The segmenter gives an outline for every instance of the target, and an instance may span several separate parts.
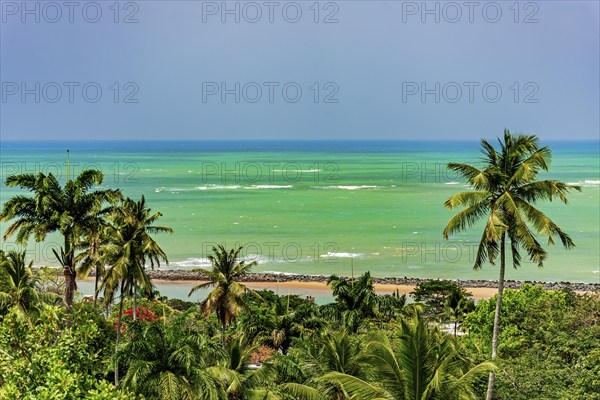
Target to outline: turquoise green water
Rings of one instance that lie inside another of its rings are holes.
[[[478,163],[478,142],[464,143],[374,142],[248,142],[244,143],[210,142],[160,142],[138,143],[117,142],[85,143],[1,143],[2,179],[14,172],[53,172],[66,179],[65,148],[71,149],[71,170],[76,173],[87,167],[100,168],[105,174],[104,187],[120,187],[126,195],[135,198],[145,193],[151,209],[164,213],[161,223],[174,228],[175,234],[157,237],[170,259],[169,268],[207,267],[206,258],[213,244],[222,243],[229,247],[243,245],[245,257],[259,261],[254,270],[290,273],[350,275],[352,264],[356,275],[369,269],[374,276],[401,276],[435,278],[494,279],[498,268],[489,265],[480,271],[472,271],[473,256],[482,230],[478,227],[445,241],[441,237],[442,229],[453,214],[442,206],[445,199],[466,187],[442,167],[449,161]],[[598,142],[589,143],[548,143],[555,150],[551,170],[545,177],[581,184],[584,192],[572,194],[569,206],[558,203],[540,203],[539,207],[573,237],[578,247],[568,252],[557,246],[549,247],[549,258],[541,271],[531,262],[507,273],[509,279],[598,282],[600,258],[600,170]],[[31,244],[28,251],[37,264],[54,264],[51,248],[59,242],[53,235],[43,244]],[[0,196],[2,203],[20,191],[2,186]],[[2,248],[14,246],[9,240]]]

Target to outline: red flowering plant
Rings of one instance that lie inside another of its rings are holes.
[[[143,305],[136,308],[137,317],[137,321],[144,323],[152,323],[157,321],[158,317],[155,311],[147,306]],[[127,329],[127,322],[133,321],[133,306],[122,313],[121,333],[125,333]],[[113,325],[116,328],[118,324],[118,320],[116,320]]]

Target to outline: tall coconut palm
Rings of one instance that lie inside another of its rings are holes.
[[[243,248],[241,247],[227,251],[222,244],[212,248],[213,254],[208,257],[212,265],[212,269],[206,272],[210,281],[194,286],[189,293],[190,297],[196,290],[214,287],[205,300],[200,303],[201,312],[207,317],[214,312],[221,324],[223,344],[225,344],[225,333],[227,328],[231,321],[236,319],[245,307],[243,296],[244,293],[250,293],[259,298],[261,297],[254,291],[248,288],[243,284],[237,281],[242,275],[250,272],[256,261],[248,262],[239,259],[239,254]]]
[[[431,327],[415,312],[413,317],[401,322],[398,341],[392,341],[383,334],[376,334],[367,342],[364,353],[365,360],[371,369],[370,376],[367,380],[340,372],[332,372],[323,376],[320,380],[338,383],[354,399],[369,400],[380,399],[401,400],[410,399],[419,400],[472,399],[476,398],[473,386],[474,380],[495,367],[489,362],[473,366],[468,359],[462,357],[455,341],[450,335],[444,334]]]
[[[120,297],[117,327],[116,346],[118,347],[121,333],[124,297],[133,296],[134,300],[134,319],[136,319],[137,313],[135,300],[137,295],[138,287],[148,295],[152,295],[152,284],[146,270],[146,262],[149,261],[152,268],[159,266],[161,260],[168,262],[166,254],[150,234],[165,232],[171,234],[173,229],[153,224],[163,215],[159,212],[152,214],[151,209],[147,208],[144,196],[138,202],[128,198],[123,200],[122,204],[116,207],[111,217],[113,223],[107,231],[111,242],[101,248],[100,262],[109,266],[99,289],[103,290],[105,299],[112,298],[118,289]],[[115,385],[118,385],[119,377],[118,364],[115,369]]]
[[[9,186],[27,189],[35,195],[31,197],[18,195],[8,200],[0,213],[0,223],[16,218],[15,222],[10,225],[4,235],[4,240],[16,233],[16,240],[24,245],[32,234],[36,241],[43,241],[50,232],[58,232],[63,236],[64,246],[61,250],[61,255],[56,254],[62,266],[65,279],[65,302],[68,308],[72,306],[76,285],[75,247],[79,237],[93,224],[97,217],[97,213],[105,202],[111,202],[120,196],[119,190],[101,189],[91,190],[102,183],[103,175],[101,171],[95,170],[84,170],[73,180],[67,180],[63,188],[53,174],[25,174],[8,176],[5,183]]]
[[[34,314],[40,311],[42,304],[53,300],[59,296],[49,293],[40,293],[37,286],[40,279],[32,272],[33,259],[28,265],[25,260],[26,252],[20,252],[12,250],[6,253],[0,251],[0,313],[12,310],[18,317],[23,318],[30,314]]]
[[[448,239],[452,234],[465,230],[481,220],[485,220],[485,225],[479,245],[474,265],[474,269],[480,269],[488,260],[492,265],[500,255],[499,283],[492,342],[492,359],[497,358],[501,309],[505,275],[506,259],[506,241],[509,240],[514,269],[521,265],[521,249],[525,250],[529,259],[541,267],[548,254],[538,240],[538,235],[547,237],[548,245],[554,244],[554,236],[558,236],[565,248],[570,250],[574,245],[572,239],[565,233],[547,216],[534,206],[539,200],[552,200],[557,198],[566,204],[568,191],[575,190],[581,191],[580,187],[566,184],[555,180],[537,180],[539,173],[548,170],[552,151],[547,147],[539,145],[539,139],[533,135],[513,135],[505,129],[503,141],[499,140],[499,149],[494,148],[485,138],[481,140],[481,150],[484,155],[484,164],[482,169],[468,164],[456,163],[448,163],[448,168],[464,177],[472,190],[459,193],[449,198],[444,205],[450,209],[465,207],[449,221],[443,232],[444,239]],[[494,373],[492,372],[489,379],[487,399],[491,400],[494,386]]]

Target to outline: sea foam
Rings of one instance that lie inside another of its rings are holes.
[[[322,255],[319,257],[326,258],[353,258],[358,257],[364,255],[361,253],[339,252],[329,252],[327,253]]]
[[[349,190],[370,189],[379,189],[380,187],[381,186],[369,185],[339,185],[337,186],[313,186],[310,188],[319,189],[336,189]]]

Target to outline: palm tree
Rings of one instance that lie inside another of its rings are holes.
[[[221,325],[223,343],[225,346],[225,332],[231,321],[236,319],[245,307],[243,296],[244,293],[250,293],[259,298],[261,297],[254,291],[237,281],[241,276],[250,272],[252,267],[257,264],[255,260],[247,264],[245,260],[238,260],[242,247],[228,251],[221,245],[212,248],[213,254],[208,257],[212,265],[211,271],[206,271],[209,281],[198,285],[192,288],[188,296],[190,296],[197,290],[206,288],[215,287],[205,300],[200,303],[200,309],[206,318],[215,312]]]
[[[397,400],[470,399],[476,398],[472,382],[495,367],[489,362],[473,366],[470,361],[460,355],[461,351],[452,337],[428,326],[416,311],[413,317],[407,320],[402,320],[397,343],[393,342],[385,335],[377,334],[367,343],[364,351],[365,361],[371,368],[370,377],[366,380],[346,373],[332,372],[322,376],[321,381],[337,383],[353,398],[364,400],[383,399]]]
[[[99,289],[99,283],[105,273],[105,265],[101,257],[101,251],[103,247],[110,243],[110,239],[109,235],[110,231],[108,223],[102,216],[106,213],[112,212],[112,206],[98,214],[98,218],[93,222],[83,237],[80,243],[77,247],[83,250],[76,256],[75,261],[80,264],[77,270],[80,277],[87,277],[94,270],[94,307],[97,307],[97,300]]]
[[[323,306],[322,310],[324,314],[339,320],[353,333],[357,331],[360,324],[363,319],[375,316],[375,310],[378,303],[377,295],[375,294],[373,281],[369,272],[366,272],[356,280],[348,280],[344,278],[333,275],[329,278],[327,283],[332,287],[336,302],[329,305]]]
[[[461,290],[455,290],[450,293],[444,304],[444,316],[448,318],[454,325],[453,331],[455,338],[457,335],[458,325],[462,322],[467,314],[475,309],[475,304],[473,300],[469,298],[470,294],[461,288]]]
[[[224,353],[225,357],[215,366],[210,368],[209,372],[224,388],[228,398],[232,400],[243,399],[281,399],[272,390],[269,386],[273,386],[270,381],[270,371],[261,368],[256,370],[251,370],[248,368],[253,354],[260,346],[250,340],[243,334],[241,334],[229,341],[226,346]]]
[[[24,317],[33,312],[38,312],[43,301],[42,296],[38,291],[36,287],[38,279],[33,273],[31,268],[33,260],[27,265],[25,259],[26,251],[20,252],[12,250],[7,253],[0,253],[0,312],[4,313],[5,311],[12,310],[20,317]]]
[[[116,355],[116,361],[121,363],[126,370],[121,385],[149,398],[169,400],[200,399],[224,399],[224,391],[218,379],[215,379],[210,369],[223,357],[222,351],[205,336],[188,328],[184,321],[186,314],[168,323],[156,322],[144,325],[135,323],[131,325],[130,338],[120,346]]]
[[[401,316],[405,316],[407,311],[406,302],[406,295],[404,294],[400,295],[398,288],[393,294],[377,295],[377,300],[378,306],[377,311],[377,315],[380,321],[389,322],[393,319]]]
[[[280,352],[285,355],[296,338],[306,338],[317,335],[324,329],[326,322],[320,315],[318,306],[313,302],[301,299],[296,295],[279,296],[270,291],[265,290],[258,292],[263,298],[259,300],[249,294],[244,297],[248,311],[241,315],[238,325],[247,337]]]
[[[485,138],[481,140],[482,153],[484,154],[484,165],[482,169],[467,164],[457,163],[449,163],[448,168],[463,176],[472,189],[452,196],[443,204],[450,209],[465,207],[449,221],[443,232],[444,239],[448,239],[450,235],[469,228],[482,219],[486,221],[474,264],[474,269],[480,269],[488,260],[492,265],[500,254],[500,268],[492,344],[492,359],[497,358],[501,309],[505,275],[506,259],[506,239],[510,239],[513,267],[518,268],[521,262],[521,247],[525,250],[529,259],[542,267],[547,254],[535,235],[546,235],[549,245],[554,244],[553,236],[558,236],[566,250],[575,247],[572,239],[565,233],[547,216],[534,206],[538,200],[552,200],[557,198],[566,204],[569,191],[573,189],[580,191],[580,187],[553,180],[536,180],[540,172],[548,170],[552,151],[546,146],[540,147],[538,138],[533,135],[513,135],[505,129],[503,142],[499,140],[500,149],[496,150]],[[494,373],[492,372],[489,379],[487,399],[491,400],[494,386]]]
[[[335,372],[362,379],[368,379],[366,374],[367,370],[363,362],[363,350],[361,342],[356,336],[352,336],[346,331],[328,332],[321,338],[300,343],[294,350],[292,356],[297,359],[298,366],[307,379],[302,383],[287,383],[282,385],[282,389],[295,398],[310,399],[330,399],[334,400],[350,398],[348,394],[338,382],[334,384],[330,381],[324,381],[319,378],[329,373]]]
[[[166,254],[154,240],[151,235],[157,233],[173,233],[172,229],[168,227],[152,225],[163,215],[159,212],[152,214],[151,209],[146,207],[145,198],[143,195],[140,201],[136,202],[130,199],[125,200],[123,207],[116,208],[117,214],[116,219],[119,227],[129,226],[134,227],[134,235],[141,246],[140,253],[135,265],[139,270],[139,276],[145,275],[146,259],[150,262],[151,269],[160,266],[160,260],[164,260],[168,265],[168,260]],[[134,320],[137,319],[136,301],[137,297],[137,288],[138,280],[133,280],[133,286],[131,290],[134,302],[133,315]],[[144,288],[150,289],[151,285],[144,285]],[[140,282],[145,282],[146,278],[140,280]],[[152,291],[148,294],[152,297]]]
[[[12,188],[16,186],[33,192],[33,197],[18,195],[8,200],[0,213],[0,223],[17,218],[8,228],[4,236],[4,240],[16,233],[19,244],[25,244],[32,234],[36,241],[42,241],[50,232],[58,232],[64,237],[64,246],[61,250],[60,256],[55,252],[62,266],[66,284],[65,293],[65,302],[68,308],[71,308],[76,287],[75,248],[79,238],[87,229],[94,225],[97,215],[103,203],[113,201],[120,196],[120,192],[116,190],[103,189],[91,190],[94,186],[102,184],[103,176],[102,171],[94,170],[84,170],[73,180],[68,180],[63,188],[52,173],[46,175],[42,173],[14,175],[8,176],[5,183]]]
[[[100,262],[109,265],[100,288],[104,293],[105,299],[113,298],[117,288],[120,294],[119,311],[117,325],[116,347],[118,347],[121,333],[124,297],[133,295],[134,303],[133,311],[135,320],[137,316],[137,306],[136,301],[138,286],[146,295],[151,296],[153,291],[152,284],[145,267],[147,259],[153,268],[160,265],[161,260],[168,262],[166,254],[154,240],[150,234],[164,232],[171,233],[172,229],[167,227],[152,225],[163,215],[159,212],[152,214],[151,209],[146,207],[144,195],[138,203],[128,197],[114,211],[111,217],[113,223],[108,232],[111,242],[101,248]],[[115,369],[115,385],[118,385],[119,376],[118,363]]]

